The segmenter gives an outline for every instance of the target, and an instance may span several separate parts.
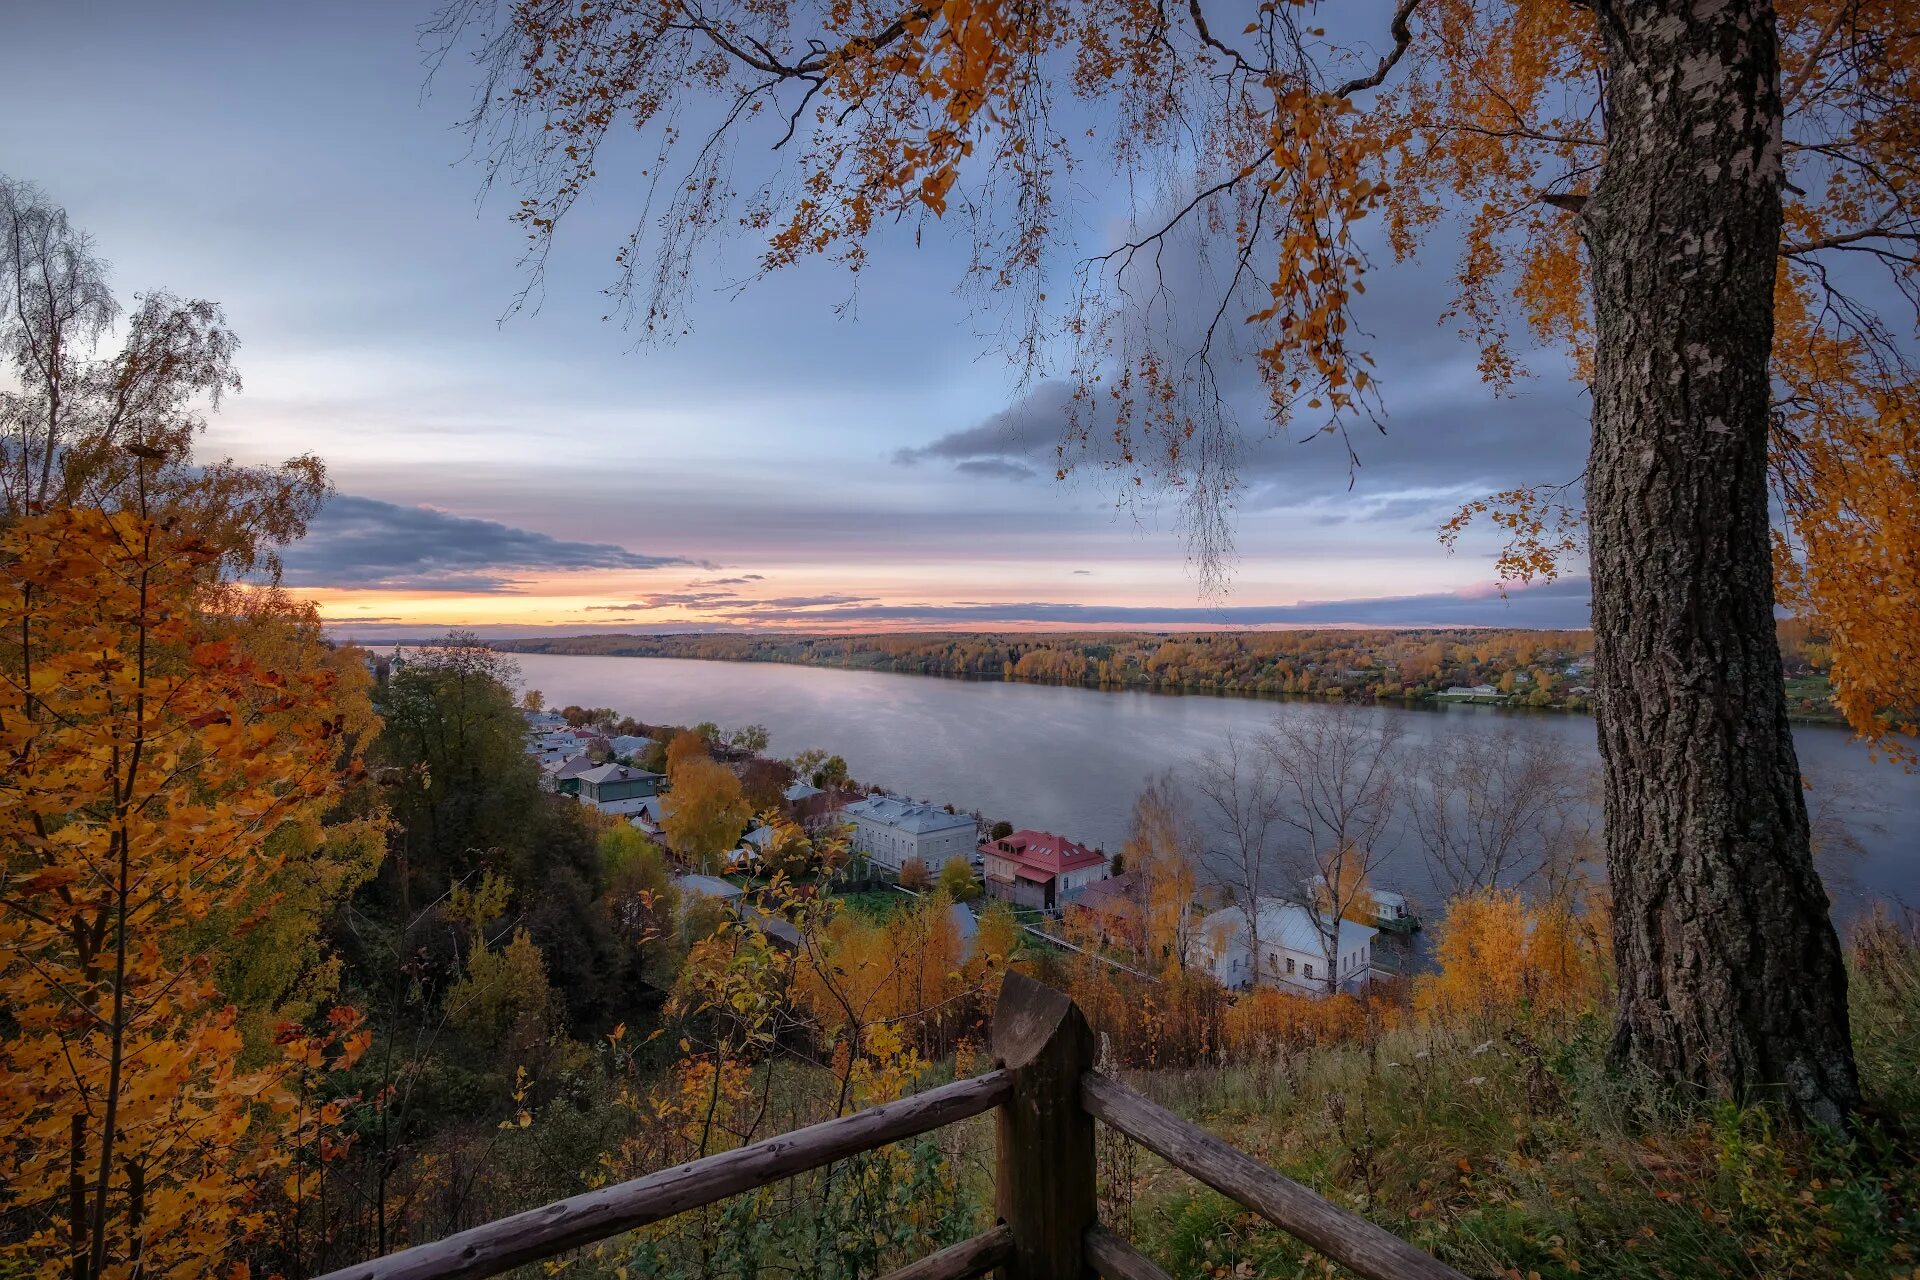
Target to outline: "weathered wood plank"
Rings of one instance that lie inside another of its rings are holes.
[[[1094,1122],[1080,1100],[1081,1079],[1094,1063],[1094,1037],[1082,1013],[1065,994],[1011,971],[1005,978],[995,1010],[992,1044],[999,1065],[1013,1074],[1012,1094],[996,1114],[998,1215],[1012,1231],[1013,1251],[1000,1273],[1004,1280],[1080,1280],[1087,1274],[1083,1240],[1085,1230],[1097,1222]]]
[[[1395,1235],[1335,1205],[1110,1078],[1091,1071],[1082,1080],[1082,1098],[1090,1113],[1206,1184],[1255,1211],[1326,1256],[1371,1280],[1465,1280],[1460,1274]]]
[[[970,1280],[1000,1265],[1011,1255],[1012,1233],[1003,1223],[986,1232],[955,1244],[885,1275],[881,1280]]]
[[[1097,1224],[1087,1229],[1085,1237],[1085,1253],[1094,1269],[1106,1280],[1171,1280],[1170,1276],[1136,1250],[1132,1245],[1103,1226]]]
[[[337,1270],[320,1280],[463,1280],[494,1275],[521,1264],[546,1258],[888,1143],[910,1138],[1001,1105],[1012,1092],[1013,1072],[998,1070],[907,1098],[508,1217],[382,1258]]]

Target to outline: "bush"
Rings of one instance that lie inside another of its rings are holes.
[[[969,902],[979,895],[981,889],[970,865],[964,858],[957,857],[948,861],[943,867],[939,877],[939,887],[953,902]]]
[[[909,858],[901,867],[899,877],[901,885],[916,892],[923,892],[932,886],[932,875],[925,862],[917,858]]]

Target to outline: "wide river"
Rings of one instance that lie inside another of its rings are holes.
[[[649,723],[765,724],[773,754],[788,756],[814,746],[843,755],[854,778],[895,792],[1062,834],[1113,851],[1125,840],[1132,801],[1151,775],[1181,766],[1219,743],[1230,730],[1255,731],[1306,708],[1304,703],[947,679],[788,665],[670,659],[517,654],[525,686],[542,690],[548,705],[604,706]],[[1830,788],[1864,854],[1826,872],[1839,917],[1851,917],[1877,898],[1920,906],[1920,776],[1872,759],[1842,728],[1801,724],[1795,732],[1803,769],[1816,790]],[[1589,716],[1451,706],[1431,709],[1375,708],[1370,714],[1403,718],[1407,750],[1433,752],[1505,718],[1517,717],[1564,742],[1567,752],[1598,765],[1594,726]],[[1393,830],[1379,880],[1421,896],[1430,888],[1423,857],[1407,829]]]

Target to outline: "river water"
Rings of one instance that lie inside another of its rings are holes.
[[[674,659],[517,654],[525,686],[542,690],[548,705],[604,706],[649,723],[765,724],[771,734],[770,753],[785,756],[816,746],[845,757],[854,778],[891,791],[1057,833],[1113,851],[1125,840],[1132,802],[1148,779],[1217,745],[1228,731],[1254,732],[1307,706],[1296,702],[947,679],[813,667]],[[1800,724],[1795,737],[1804,771],[1814,788],[1846,797],[1835,804],[1864,853],[1825,870],[1839,919],[1851,919],[1877,899],[1920,905],[1920,776],[1874,760],[1843,728]],[[1403,744],[1409,752],[1447,751],[1449,743],[1508,717],[1520,717],[1563,742],[1567,751],[1598,766],[1594,725],[1588,716],[1463,706],[1411,709],[1377,707],[1370,714],[1405,718]],[[1405,826],[1390,833],[1378,882],[1422,897],[1431,892],[1424,859]]]

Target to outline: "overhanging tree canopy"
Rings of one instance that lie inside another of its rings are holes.
[[[1264,430],[1336,438],[1379,418],[1384,394],[1356,314],[1370,263],[1361,232],[1378,225],[1394,258],[1458,250],[1456,315],[1479,346],[1482,373],[1496,391],[1517,378],[1520,335],[1567,348],[1595,400],[1588,474],[1520,484],[1460,514],[1491,514],[1509,537],[1503,573],[1551,576],[1591,533],[1602,743],[1622,985],[1620,1052],[1671,1076],[1737,1095],[1780,1086],[1806,1114],[1837,1118],[1855,1096],[1837,948],[1811,862],[1772,629],[1775,591],[1832,633],[1837,697],[1855,728],[1901,751],[1919,705],[1919,422],[1908,339],[1920,286],[1914,164],[1920,141],[1920,9],[1907,0],[1389,0],[1349,5],[1143,0],[758,1],[452,0],[439,30],[476,48],[486,85],[474,119],[494,174],[519,184],[534,270],[617,134],[641,133],[649,188],[611,288],[650,335],[679,330],[699,243],[713,233],[764,236],[764,271],[825,254],[861,271],[876,230],[900,219],[955,218],[974,234],[972,283],[1007,302],[1012,349],[1031,372],[1060,337],[1074,354],[1060,468],[1089,456],[1120,469],[1131,485],[1178,487],[1203,567],[1218,567],[1228,543],[1239,431],[1216,372],[1242,334],[1266,392]],[[1074,167],[1111,160],[1130,182],[1132,229],[1049,296]],[[1213,304],[1199,329],[1164,322],[1157,267],[1176,233],[1213,245]],[[735,188],[735,151],[763,145],[784,159],[772,181]],[[1091,105],[1093,136],[1061,124],[1069,98]]]

